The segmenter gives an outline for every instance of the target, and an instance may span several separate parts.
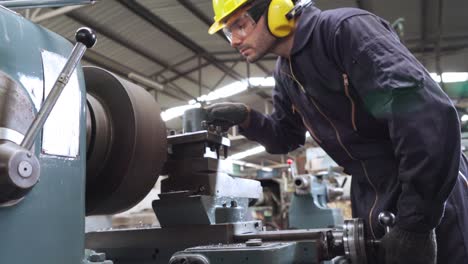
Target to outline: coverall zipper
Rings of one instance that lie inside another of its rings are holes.
[[[330,124],[333,128],[335,132],[336,136],[338,142],[342,148],[352,160],[359,161],[367,180],[373,189],[375,193],[375,199],[369,213],[368,218],[370,228],[372,237],[376,239],[375,233],[373,228],[373,224],[372,218],[373,212],[378,202],[379,198],[377,190],[375,186],[371,181],[366,168],[365,162],[358,159],[353,156],[344,145],[341,139],[341,136],[337,128],[331,120],[318,106],[314,98],[308,95],[305,89],[301,83],[297,79],[294,74],[292,66],[291,59],[288,59],[290,70],[292,76],[294,81],[298,84],[303,93],[312,103],[317,110]]]
[[[459,170],[459,174],[462,178],[466,184],[467,188],[468,186],[468,180],[464,174],[460,171]]]
[[[309,126],[301,112],[294,106],[294,103],[292,106],[293,113],[296,112],[301,116],[304,126],[305,126],[313,138],[313,139],[319,143],[321,143],[321,141],[317,136],[311,126]]]
[[[351,119],[354,132],[355,131],[357,131],[357,128],[355,120],[355,104],[349,92],[349,80],[347,74],[344,73],[342,76],[343,76],[344,87],[345,93],[350,102],[351,106]]]

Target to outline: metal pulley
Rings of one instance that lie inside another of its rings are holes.
[[[120,212],[130,208],[135,205],[145,197],[153,187],[157,180],[167,156],[167,144],[165,123],[161,119],[159,106],[150,94],[142,88],[119,77],[103,69],[95,67],[83,67],[87,91],[87,165],[86,188],[86,215],[112,214]]]

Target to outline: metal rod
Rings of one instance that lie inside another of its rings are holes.
[[[421,42],[422,58],[421,63],[426,66],[425,51],[427,43],[428,36],[427,31],[428,33],[428,20],[429,14],[428,1],[426,0],[420,0],[421,10],[421,25],[420,29],[421,33],[421,38],[418,40]]]
[[[166,86],[174,90],[176,90],[183,94],[184,95],[188,96],[188,98],[197,100],[196,99],[196,97],[189,93],[184,89],[179,86],[175,83],[166,83]],[[168,79],[161,75],[162,80],[166,82],[167,80]],[[166,90],[168,90],[167,88]]]
[[[68,82],[70,77],[82,58],[87,48],[83,43],[77,42],[73,49],[71,54],[67,62],[62,70],[49,94],[46,99],[43,105],[36,116],[33,122],[26,133],[25,137],[21,143],[21,147],[27,149],[31,149],[37,136],[39,132],[42,128],[48,117],[50,113],[54,107],[64,88]]]
[[[31,15],[30,18],[33,19],[37,17],[41,11],[43,9],[39,8],[35,8],[35,9]]]
[[[9,1],[0,1],[0,5],[12,9],[20,9],[35,8],[54,7],[72,5],[80,5],[93,4],[97,1],[93,0],[13,0]]]
[[[202,68],[200,67],[198,71],[198,75],[199,89],[199,96],[202,96]],[[198,66],[200,66],[202,62],[202,60],[200,56],[198,58]]]
[[[440,0],[438,2],[438,31],[437,29],[438,36],[438,40],[437,40],[435,49],[436,51],[436,70],[438,74],[440,77],[440,85],[443,90],[446,90],[445,83],[443,77],[443,72],[441,62],[441,46],[443,30],[443,15],[444,9],[443,2],[444,1]]]
[[[135,81],[142,84],[155,90],[161,91],[164,90],[164,85],[161,84],[146,77],[141,75],[134,72],[130,72],[127,77],[128,77],[128,79]]]
[[[215,83],[216,84],[211,87],[213,88],[210,88],[210,91],[212,91],[216,89],[225,79],[228,76],[225,72],[222,77]],[[238,62],[236,62],[229,68],[233,68],[237,66]]]
[[[37,16],[31,16],[31,21],[35,22],[33,23],[38,23],[67,13],[72,11],[84,7],[82,6],[68,6],[60,8],[48,12]],[[36,9],[39,10],[41,9]]]
[[[157,77],[167,71],[169,71],[173,69],[194,59],[198,57],[200,57],[196,54],[174,64],[170,65],[163,69],[151,75],[153,77]]]
[[[305,240],[324,240],[326,232],[333,230],[331,229],[315,229],[313,230],[287,230],[273,231],[253,233],[235,235],[235,240],[240,242],[249,240],[250,239],[261,239],[264,241],[282,241]]]
[[[206,67],[213,64],[210,62],[205,62],[199,66],[198,65],[194,67],[183,72],[179,72],[179,74],[173,77],[169,78],[165,81],[165,83],[172,82],[180,78],[184,77],[184,78],[189,76],[186,76],[194,72],[199,70],[201,68]],[[196,82],[193,84],[197,84],[199,83],[195,80]]]

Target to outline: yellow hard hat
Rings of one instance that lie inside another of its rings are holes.
[[[212,26],[210,27],[208,32],[209,34],[213,34],[225,27],[224,20],[248,2],[251,0],[213,0],[213,8],[215,16],[214,17],[214,22]]]

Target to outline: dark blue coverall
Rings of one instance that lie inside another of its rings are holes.
[[[385,232],[378,222],[378,214],[383,211],[391,211],[397,216],[396,225],[408,231],[423,232],[435,228],[438,242],[438,263],[468,264],[468,175],[466,158],[461,154],[459,117],[451,101],[416,58],[402,44],[387,22],[378,17],[363,10],[348,8],[325,11],[312,7],[305,10],[298,21],[292,52],[290,58],[279,58],[275,72],[276,86],[273,92],[274,111],[269,117],[252,110],[249,127],[241,132],[249,139],[257,141],[266,147],[268,152],[278,154],[289,152],[304,144],[305,132],[309,131],[315,140],[352,178],[352,188],[351,193],[353,216],[365,219],[368,238],[381,238]]]

